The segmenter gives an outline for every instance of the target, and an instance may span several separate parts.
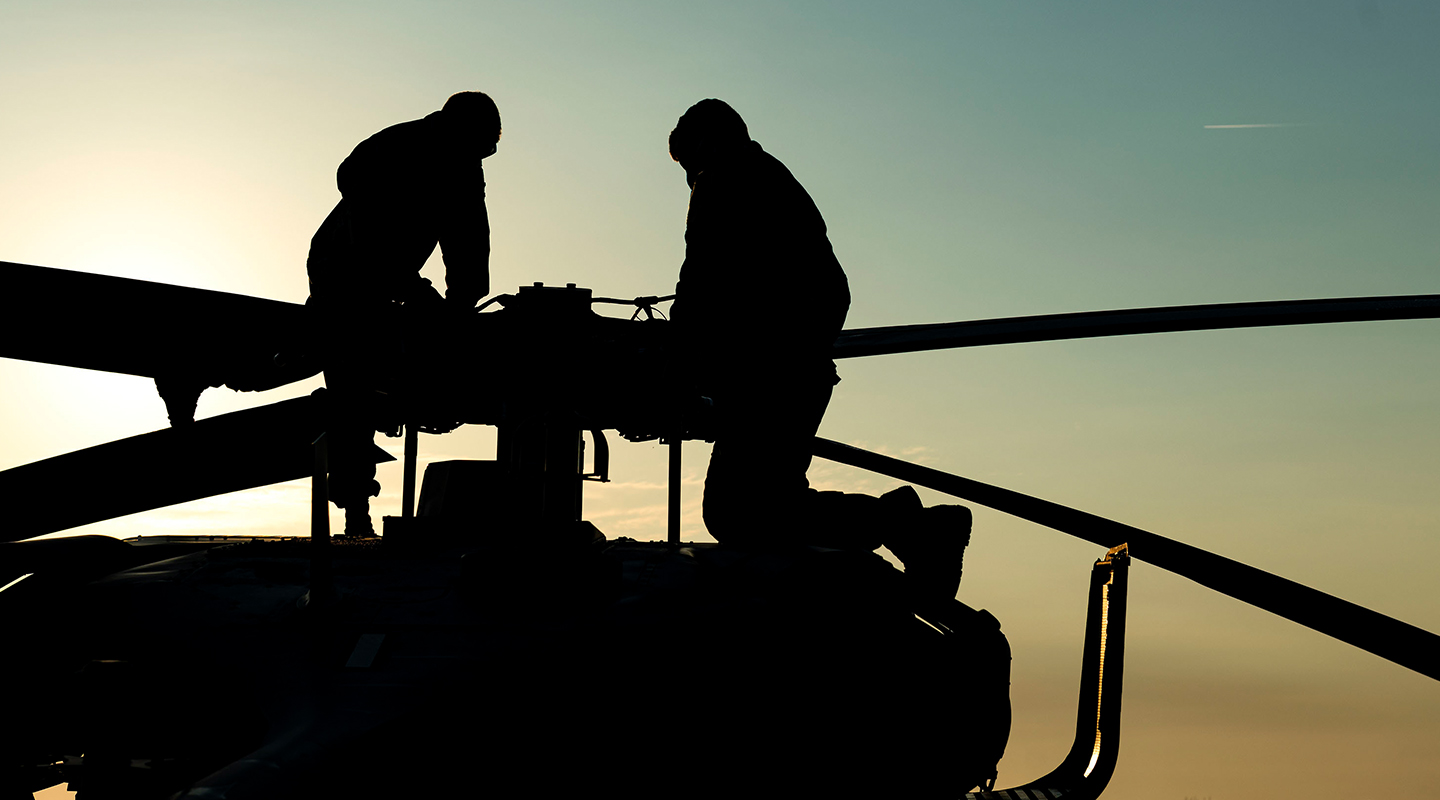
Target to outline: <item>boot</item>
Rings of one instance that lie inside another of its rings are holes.
[[[370,517],[369,504],[370,497],[378,496],[380,489],[378,481],[370,480],[365,491],[349,492],[341,491],[339,498],[332,490],[331,499],[336,506],[345,510],[344,536],[354,538],[369,538],[375,536],[375,531]]]
[[[939,505],[925,509],[913,487],[905,486],[881,496],[881,501],[892,510],[894,524],[885,544],[905,566],[906,577],[917,597],[929,600],[951,600],[957,594],[962,574],[964,549],[968,545],[973,517],[967,507],[956,505]]]
[[[369,511],[368,499],[359,503],[353,503],[345,508],[345,517],[344,536],[351,538],[371,538],[375,536],[375,532]]]

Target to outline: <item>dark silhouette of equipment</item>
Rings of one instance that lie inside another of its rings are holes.
[[[403,510],[377,538],[331,537],[326,510],[327,394],[298,398],[187,424],[0,472],[0,492],[42,511],[0,529],[0,625],[10,657],[0,662],[8,706],[0,759],[0,789],[17,796],[65,781],[84,798],[399,796],[480,791],[502,777],[528,794],[611,793],[645,797],[771,795],[945,796],[1079,798],[1098,796],[1117,763],[1128,555],[1178,573],[1429,675],[1440,678],[1440,637],[1263,572],[1156,535],[1017,493],[815,438],[814,453],[1004,510],[1114,549],[1093,568],[1075,748],[1053,773],[1010,790],[995,789],[995,770],[1009,734],[1008,647],[994,617],[954,601],[912,597],[904,575],[872,554],[797,545],[775,548],[680,543],[610,540],[584,520],[583,483],[609,478],[607,431],[669,442],[675,462],[705,409],[670,387],[667,322],[650,313],[660,298],[636,298],[634,320],[597,315],[588,289],[534,285],[454,323],[438,347],[387,360],[373,408],[377,428],[404,428],[407,454]],[[48,284],[28,320],[5,319],[0,355],[152,376],[188,371],[197,381],[255,386],[302,374],[299,338],[223,330],[182,337],[162,300],[181,291],[187,313],[252,308],[304,323],[301,306],[3,263],[5,276]],[[1424,296],[1122,311],[841,332],[834,357],[1052,338],[1302,322],[1440,317],[1440,297]],[[32,539],[88,522],[308,474],[314,482],[310,536],[293,538],[149,536],[127,542],[92,536]],[[422,481],[415,468],[418,431],[448,431],[460,423],[498,426],[495,459],[430,464]],[[48,338],[36,320],[66,319],[79,302],[116,322],[105,336]],[[154,315],[131,326],[94,294],[119,291]],[[484,342],[486,366],[463,375],[430,366]],[[75,491],[98,474],[114,489]]]
[[[225,386],[238,391],[264,391],[312,376],[321,371],[318,362],[300,357],[278,362],[274,354],[293,347],[304,338],[305,314],[296,304],[186,287],[5,262],[0,263],[13,297],[24,299],[9,313],[0,316],[0,333],[5,357],[154,378],[173,425],[192,421],[196,402],[205,388]],[[84,320],[84,325],[64,324],[69,320]]]

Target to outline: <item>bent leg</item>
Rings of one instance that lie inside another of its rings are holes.
[[[373,380],[367,364],[369,331],[376,314],[368,305],[353,301],[333,303],[322,310],[322,353],[328,400],[327,436],[329,455],[329,495],[332,503],[346,510],[346,535],[371,535],[375,532],[369,516],[369,499],[378,494],[375,464],[371,455],[374,445],[375,424],[372,406]]]
[[[831,394],[831,386],[795,386],[773,381],[764,389],[752,385],[716,398],[720,424],[706,480],[703,510],[706,526],[718,541],[744,547],[775,547],[809,545],[870,552],[885,543],[905,565],[908,578],[919,594],[951,599],[959,588],[964,551],[970,538],[971,514],[964,506],[946,505],[924,508],[913,488],[903,487],[882,496],[813,490],[807,479],[812,443]]]
[[[719,541],[742,546],[816,545],[840,549],[873,550],[882,542],[887,503],[870,495],[815,491],[805,477],[812,459],[812,443],[833,390],[829,384],[797,385],[774,381],[738,387],[716,398],[720,423],[706,479],[703,507],[706,526]]]

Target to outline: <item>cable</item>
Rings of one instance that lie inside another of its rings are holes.
[[[490,298],[474,309],[474,313],[478,313],[482,311],[486,308],[498,302],[503,305],[513,299],[513,295],[505,294],[501,294]]]
[[[640,296],[629,300],[614,298],[596,297],[592,299],[592,303],[600,303],[622,305],[634,305],[637,309],[630,319],[637,320],[643,312],[647,320],[653,320],[658,312],[662,319],[669,319],[665,314],[654,307],[657,303],[674,300],[676,296],[672,294],[665,296]]]

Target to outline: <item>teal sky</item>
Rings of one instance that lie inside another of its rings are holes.
[[[686,186],[664,143],[676,117],[697,99],[720,96],[745,115],[753,136],[791,168],[823,211],[855,297],[848,324],[862,326],[1155,305],[1440,292],[1440,9],[1422,2],[1161,3],[644,3],[7,2],[0,12],[0,259],[303,301],[307,241],[337,199],[333,171],[356,143],[383,127],[432,112],[455,90],[483,89],[499,103],[506,133],[486,167],[493,232],[492,284],[501,292],[531,281],[574,282],[620,297],[669,291],[682,257]],[[822,434],[1092,511],[1222,553],[1440,632],[1439,322],[1414,321],[1024,345],[847,361]],[[1112,798],[1440,796],[1440,684],[1141,564],[1134,569],[1124,742]],[[996,612],[1014,644],[1016,726],[1000,783],[1022,783],[1055,765],[1072,735],[1086,571],[1098,548],[980,509],[961,599]],[[164,410],[147,381],[0,360],[0,468],[160,427]],[[168,532],[295,532],[304,526],[307,489],[298,482],[90,526],[117,535]],[[589,514],[609,535],[662,535],[664,456],[652,445],[617,445],[616,483],[590,491]],[[471,430],[423,441],[425,458],[489,457],[490,432]],[[314,381],[258,396],[212,391],[201,400],[202,417],[308,392]],[[698,514],[704,447],[687,447],[687,537],[705,538]],[[883,491],[891,482],[817,463],[811,481],[825,488]],[[786,298],[736,301],[736,318],[784,312]],[[395,513],[399,482],[393,469],[376,512]]]

